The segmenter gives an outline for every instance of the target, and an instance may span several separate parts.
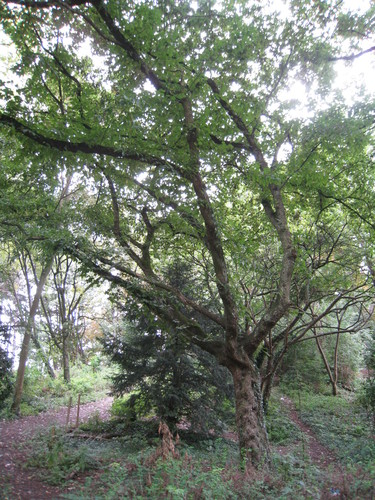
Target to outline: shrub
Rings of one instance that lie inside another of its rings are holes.
[[[97,467],[98,463],[94,454],[90,452],[89,448],[85,446],[80,446],[74,449],[69,442],[70,438],[64,434],[62,430],[56,430],[53,426],[48,435],[43,434],[36,437],[33,441],[33,452],[32,457],[28,460],[27,465],[33,467],[39,467],[42,471],[42,475],[46,481],[54,485],[62,484],[67,480],[72,478],[78,473]]]
[[[113,378],[114,394],[118,396],[134,391],[132,397],[122,404],[124,413],[130,418],[140,417],[152,411],[157,417],[167,422],[170,428],[175,430],[177,423],[182,420],[188,420],[194,428],[207,432],[212,428],[223,428],[223,422],[233,414],[233,389],[228,370],[218,365],[214,357],[195,346],[188,344],[177,332],[161,330],[151,315],[139,310],[138,306],[130,302],[126,310],[127,314],[123,319],[121,333],[114,335],[113,331],[107,332],[103,340],[104,350],[118,367],[118,372]]]
[[[359,398],[358,399],[360,403],[366,410],[368,415],[371,420],[375,429],[375,335],[374,335],[368,339],[366,343],[366,347],[364,359],[365,363],[365,377],[362,386]]]

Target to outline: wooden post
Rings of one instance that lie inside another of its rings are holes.
[[[76,422],[76,426],[75,426],[77,429],[79,422],[80,405],[80,402],[81,394],[78,395],[77,411]]]
[[[72,403],[72,396],[70,396],[68,407],[66,423],[66,428],[68,428],[69,422],[70,414]]]

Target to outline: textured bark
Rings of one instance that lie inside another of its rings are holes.
[[[260,382],[260,377],[255,367],[233,366],[230,369],[233,379],[235,395],[236,409],[236,421],[239,440],[239,444],[242,461],[247,471],[256,470],[266,467],[270,464],[270,451],[265,423]]]

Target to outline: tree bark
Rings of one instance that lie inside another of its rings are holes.
[[[239,444],[242,463],[247,471],[256,470],[269,466],[270,462],[270,451],[264,416],[262,397],[260,383],[260,376],[255,366],[237,366],[230,366],[229,368],[233,378],[235,397],[236,413],[236,421],[239,440]]]

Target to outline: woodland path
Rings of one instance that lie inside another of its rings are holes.
[[[38,480],[33,470],[21,467],[30,451],[28,443],[33,435],[38,432],[48,432],[52,426],[65,426],[67,416],[67,407],[56,410],[51,410],[37,415],[20,418],[10,421],[0,421],[0,500],[52,500],[59,499],[63,493],[69,492],[69,487],[65,488],[51,486]],[[112,402],[112,398],[108,397],[95,402],[80,405],[80,422],[87,420],[91,416],[98,413],[103,420],[109,419],[109,412]],[[77,408],[73,406],[70,415],[70,425],[75,425]]]
[[[346,478],[347,474],[344,467],[341,464],[337,456],[320,442],[310,427],[305,424],[300,418],[293,402],[290,398],[285,396],[281,398],[281,402],[288,410],[289,418],[294,422],[301,432],[301,439],[305,444],[306,453],[308,453],[311,463],[315,465],[325,476],[325,485],[322,484],[322,500],[337,498],[341,499],[348,498],[345,494],[346,484]]]

